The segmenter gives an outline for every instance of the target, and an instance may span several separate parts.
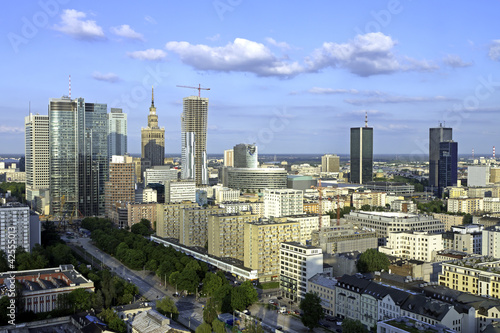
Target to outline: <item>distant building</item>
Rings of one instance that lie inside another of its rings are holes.
[[[467,186],[470,187],[483,187],[487,185],[489,183],[490,179],[490,166],[468,166],[467,171]]]
[[[391,182],[367,182],[362,185],[365,189],[374,191],[379,192],[385,192],[389,195],[402,195],[413,194],[415,190],[413,185],[405,183]]]
[[[232,149],[228,149],[230,150],[224,150],[224,156],[223,161],[224,167],[234,167],[234,150]]]
[[[497,226],[482,230],[482,244],[481,255],[500,259],[500,226]]]
[[[351,128],[350,145],[350,183],[363,184],[373,180],[373,128],[367,126],[367,121],[365,121],[365,127]]]
[[[128,153],[127,142],[127,114],[122,112],[122,108],[111,108],[110,113],[107,114],[108,122],[108,158],[111,159],[113,155],[122,156]]]
[[[438,164],[438,195],[441,196],[445,188],[451,186],[456,186],[458,178],[457,179],[458,155],[458,146],[457,142],[449,141],[445,141],[440,143],[439,159]]]
[[[287,178],[287,188],[304,191],[309,189],[312,187],[317,185],[317,180],[310,176],[288,175]]]
[[[258,168],[258,150],[256,144],[242,144],[235,145],[233,149],[234,155],[234,168]]]
[[[443,223],[445,227],[445,231],[451,231],[452,226],[459,225],[461,225],[463,221],[463,216],[459,215],[454,215],[442,213],[432,213],[433,217],[439,220]]]
[[[150,161],[150,166],[158,166],[164,164],[165,144],[165,129],[158,126],[158,117],[154,103],[154,92],[152,89],[152,97],[151,104],[149,111],[147,126],[146,128],[141,128],[141,159]]]
[[[405,259],[418,260],[426,262],[430,262],[434,260],[435,252],[443,250],[442,234],[430,234],[427,232],[416,232],[414,231],[406,232],[393,232],[389,234],[387,244],[386,246],[379,247],[379,252]]]
[[[437,189],[438,187],[438,165],[440,157],[440,142],[452,140],[452,128],[444,128],[440,123],[440,127],[436,128],[430,128],[429,131],[429,186],[433,187]]]
[[[352,252],[356,251],[363,252],[369,249],[378,249],[378,240],[376,232],[368,229],[361,228],[351,223],[342,222],[339,226],[334,224],[330,227],[325,227],[320,230],[314,231],[312,233],[312,245],[322,248],[323,253],[327,253],[331,254],[338,253]]]
[[[482,198],[456,198],[452,199],[450,198],[447,202],[447,211],[450,213],[455,213],[476,214],[480,212],[484,211],[484,203]]]
[[[322,156],[322,164],[321,171],[324,172],[339,172],[340,168],[340,157],[336,155],[328,154]]]
[[[175,203],[187,201],[196,202],[196,187],[194,181],[172,181],[170,180],[165,182],[165,203]]]
[[[106,216],[112,220],[115,224],[118,223],[118,215],[113,213],[117,211],[113,207],[115,203],[119,201],[126,202],[134,202],[135,192],[135,170],[134,165],[130,156],[119,156],[113,155],[109,167],[109,178],[105,185],[105,192]]]
[[[292,215],[303,214],[303,192],[299,190],[285,189],[278,189],[274,190],[264,190],[264,217],[278,217]]]
[[[323,257],[321,249],[313,246],[307,246],[294,242],[282,242],[280,248],[280,252],[279,256],[280,264],[280,288],[284,296],[294,301],[298,301],[302,300],[307,292],[307,282],[310,278],[323,271]]]
[[[283,189],[287,187],[287,173],[285,169],[281,168],[223,168],[222,174],[223,185],[227,187],[244,191],[262,191],[265,189]]]
[[[179,171],[170,167],[170,166],[163,165],[161,166],[154,166],[150,168],[145,169],[144,174],[144,184],[146,185],[154,183],[164,184],[168,181],[173,181],[178,180],[178,175]]]

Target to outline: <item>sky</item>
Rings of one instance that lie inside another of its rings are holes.
[[[128,145],[130,153],[140,153],[140,128],[146,126],[153,86],[160,126],[165,128],[167,154],[180,154],[180,119],[183,97],[199,94],[196,89],[183,88],[176,85],[211,88],[200,93],[209,99],[207,149],[209,154],[219,154],[239,143],[257,143],[260,154],[299,153],[349,153],[350,127],[362,127],[367,113],[369,126],[374,128],[374,154],[428,154],[429,128],[442,125],[453,128],[453,139],[458,142],[459,154],[491,155],[493,145],[500,147],[498,128],[500,121],[500,1],[469,2],[463,1],[422,1],[400,0],[378,1],[259,1],[237,0],[183,1],[108,1],[40,0],[5,3],[0,22],[1,45],[0,116],[0,154],[24,153],[24,117],[31,113],[47,114],[49,99],[68,95],[70,74],[72,98],[83,97],[87,102],[106,103],[109,107],[120,107],[128,116]]]

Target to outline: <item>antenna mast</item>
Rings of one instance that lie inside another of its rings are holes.
[[[367,110],[365,113],[365,128],[368,127]]]
[[[71,75],[69,75],[69,97],[71,100]]]

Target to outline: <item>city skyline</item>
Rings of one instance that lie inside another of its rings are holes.
[[[315,6],[292,2],[257,3],[216,1],[208,2],[126,4],[88,2],[82,3],[49,0],[19,6],[9,3],[6,9],[9,13],[0,28],[4,36],[2,57],[6,65],[0,103],[0,140],[7,142],[0,154],[24,153],[24,119],[29,113],[46,115],[49,99],[69,94],[68,75],[72,76],[72,98],[85,97],[87,101],[106,103],[109,108],[121,108],[128,116],[128,148],[134,154],[140,152],[140,129],[147,115],[150,86],[154,86],[159,119],[165,128],[166,154],[180,154],[182,98],[199,92],[178,88],[176,84],[211,88],[200,95],[210,99],[207,135],[207,153],[219,154],[239,143],[256,143],[260,153],[330,153],[345,154],[349,152],[349,128],[363,126],[363,116],[367,111],[374,131],[374,154],[428,154],[428,129],[441,123],[454,129],[454,138],[460,143],[459,154],[488,153],[497,144],[495,124],[500,120],[500,76],[494,75],[500,59],[500,36],[495,13],[500,7],[499,2],[483,6],[447,1],[432,5],[407,1],[367,2],[356,4],[323,2]]]

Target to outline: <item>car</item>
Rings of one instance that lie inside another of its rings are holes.
[[[280,296],[277,297],[278,300],[282,300],[282,297]]]
[[[282,326],[278,326],[277,325],[276,330],[281,330],[279,331],[283,330]]]
[[[178,292],[174,292],[176,293],[173,293],[174,298],[175,297],[179,297],[180,296]]]
[[[294,312],[295,314],[300,316],[301,314],[299,310],[295,310]]]
[[[269,304],[274,304],[276,301],[274,299],[270,299],[269,302]]]

